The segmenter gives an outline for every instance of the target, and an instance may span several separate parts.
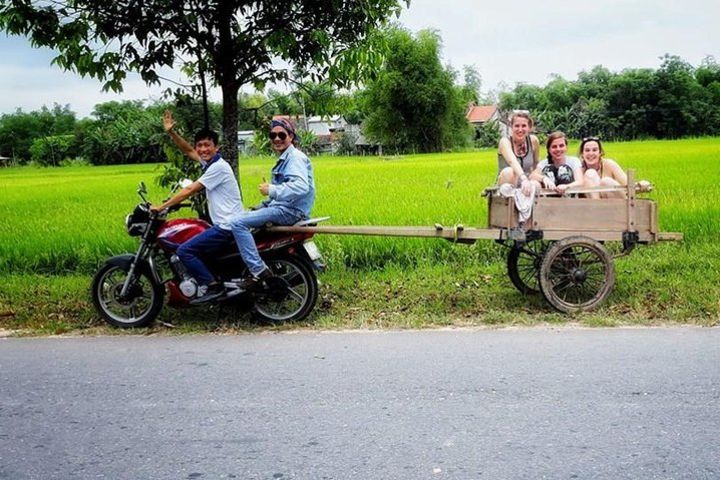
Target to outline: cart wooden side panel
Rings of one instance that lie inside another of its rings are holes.
[[[525,222],[524,229],[542,231],[546,239],[555,240],[569,236],[582,234],[600,240],[621,240],[623,232],[637,232],[641,242],[653,242],[658,240],[657,208],[654,201],[646,199],[600,199],[538,196],[535,200],[531,217]],[[494,195],[488,198],[488,228],[513,229],[518,227],[518,214],[513,199]]]
[[[504,197],[497,195],[492,195],[488,197],[488,228],[501,228],[505,229],[510,228],[516,228],[518,225],[518,213],[515,207],[513,199]]]
[[[654,234],[653,228],[658,223],[653,217],[656,211],[653,206],[654,202],[646,199],[635,199],[632,208],[632,215],[628,216],[626,199],[596,199],[552,197],[541,197],[536,200],[532,220],[532,229],[543,230],[585,231],[589,233],[595,231],[634,231]]]

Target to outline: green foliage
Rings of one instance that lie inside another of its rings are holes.
[[[501,136],[498,123],[497,121],[493,120],[485,123],[476,129],[475,145],[479,147],[497,147]]]
[[[189,95],[176,95],[172,108],[173,112],[173,117],[176,121],[176,127],[189,135],[206,127],[204,121],[203,105],[202,102]],[[208,128],[217,132],[222,132],[222,105],[209,101],[208,105],[209,121],[207,127]],[[154,112],[160,112],[164,105],[155,105],[150,107]],[[160,126],[160,117],[158,117],[155,122]]]
[[[588,72],[580,72],[575,83],[556,77],[544,87],[529,85],[518,85],[513,91],[501,94],[501,109],[507,111],[518,108],[529,109],[536,118],[539,130],[547,133],[553,130],[563,130],[572,137],[579,138],[589,135],[599,135],[606,139],[669,138],[717,134],[720,130],[720,69],[712,57],[706,58],[697,70],[678,56],[665,55],[659,69],[627,69],[615,74],[598,65]]]
[[[44,106],[39,111],[25,112],[19,109],[14,113],[0,115],[0,155],[14,159],[14,163],[24,163],[31,158],[30,147],[36,139],[52,136],[69,134],[73,133],[76,123],[75,113],[70,110],[68,105],[62,106],[55,104],[51,110]]]
[[[302,108],[301,113],[307,116],[325,116],[343,113],[345,109],[352,107],[348,104],[352,101],[352,97],[340,95],[329,81],[319,83],[309,82],[303,82],[299,84],[297,90],[292,94]]]
[[[64,160],[76,157],[75,140],[75,135],[58,135],[56,136],[43,137],[35,139],[30,148],[31,159],[35,164],[43,166],[60,166]]]
[[[351,155],[355,154],[355,144],[358,138],[356,134],[348,132],[343,132],[339,134],[336,153],[339,155]]]
[[[147,0],[143,3],[132,0],[60,0],[52,2],[4,2],[0,4],[0,30],[29,37],[33,45],[53,48],[60,52],[53,62],[63,68],[102,80],[106,90],[120,91],[128,71],[137,71],[146,83],[160,83],[159,70],[180,62],[185,72],[196,81],[195,96],[206,74],[221,88],[223,95],[223,132],[226,142],[223,152],[232,165],[236,166],[238,112],[236,100],[241,86],[251,84],[261,91],[268,82],[289,80],[288,64],[303,70],[314,82],[326,77],[336,84],[348,85],[365,79],[379,63],[379,45],[371,34],[392,15],[398,15],[405,1],[395,0],[312,2],[286,2],[280,6],[273,0],[250,2],[235,0],[202,4],[186,1]]]
[[[251,94],[245,93],[241,93],[238,98],[238,126],[239,130],[254,130],[263,126],[264,120],[272,115],[273,111],[273,102],[260,93],[255,93]]]
[[[303,152],[309,155],[313,155],[319,153],[319,140],[316,134],[310,130],[298,129],[296,133],[299,144],[299,148],[301,148]]]
[[[141,101],[126,101],[120,102],[112,101],[97,105],[91,114],[96,120],[83,124],[83,128],[78,134],[82,147],[82,155],[95,165],[103,165],[158,162],[162,157],[162,144],[164,137],[161,124],[162,105],[145,109]]]
[[[375,80],[369,83],[362,97],[365,120],[362,128],[368,138],[383,144],[388,150],[403,152],[430,152],[446,150],[468,141],[470,131],[465,116],[466,105],[459,89],[454,86],[454,73],[443,67],[440,61],[441,40],[435,31],[425,30],[414,36],[404,29],[394,28],[386,31],[388,51],[384,66]]]
[[[460,91],[463,100],[466,105],[471,103],[478,104],[481,102],[481,95],[482,79],[480,74],[474,65],[465,65],[463,68],[463,77],[464,81]]]
[[[272,155],[273,151],[271,145],[267,132],[267,128],[266,128],[256,130],[253,139],[251,150],[254,155]]]
[[[273,114],[277,114],[293,116],[298,116],[303,114],[302,107],[297,100],[297,96],[292,94],[283,93],[273,89],[270,89],[268,93],[268,101],[271,102]]]

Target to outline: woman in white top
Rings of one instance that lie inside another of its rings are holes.
[[[527,111],[515,111],[510,118],[511,130],[511,136],[501,138],[498,149],[498,159],[499,173],[497,181],[498,186],[506,183],[522,188],[523,194],[530,195],[532,187],[529,177],[539,161],[539,142],[536,136],[530,133],[533,127],[533,121]]]
[[[568,188],[583,186],[583,174],[582,165],[579,159],[575,157],[566,155],[568,144],[566,135],[562,131],[557,131],[549,134],[546,144],[547,154],[547,158],[539,163],[530,176],[530,180],[536,183],[538,187],[542,187],[553,190],[563,196]]]
[[[605,153],[599,139],[595,137],[589,137],[583,139],[580,146],[580,153],[584,176],[584,187],[602,187],[627,186],[627,176],[617,162],[611,159],[603,158]],[[587,195],[591,198],[624,198],[625,192],[611,192],[591,193]]]

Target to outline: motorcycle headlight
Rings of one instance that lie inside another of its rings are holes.
[[[132,213],[126,216],[125,224],[127,232],[131,236],[141,236],[147,230],[149,219],[149,211],[142,205],[138,205]]]

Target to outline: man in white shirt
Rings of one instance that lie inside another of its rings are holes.
[[[217,251],[226,246],[233,236],[228,220],[243,210],[238,183],[231,166],[221,157],[219,150],[218,136],[216,132],[206,129],[200,131],[195,135],[193,147],[174,131],[175,122],[170,111],[165,111],[163,118],[164,129],[183,153],[193,160],[201,162],[203,173],[201,177],[161,205],[150,207],[157,212],[180,203],[202,190],[206,190],[210,217],[214,226],[182,244],[177,250],[177,254],[183,264],[198,284],[198,293],[192,304],[203,303],[218,297],[222,292],[222,286],[216,282],[214,277],[200,257]]]

